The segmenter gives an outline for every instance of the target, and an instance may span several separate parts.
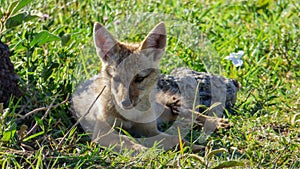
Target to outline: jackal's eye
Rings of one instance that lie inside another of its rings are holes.
[[[141,83],[145,78],[146,77],[141,77],[137,76],[134,81],[136,83]]]
[[[134,80],[135,83],[140,83],[144,81],[144,79],[145,79],[150,76],[153,72],[153,70],[151,69],[146,69],[142,71],[138,74],[136,76]]]

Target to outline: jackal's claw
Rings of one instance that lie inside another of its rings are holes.
[[[216,128],[217,126],[217,130],[223,128],[221,129],[226,129],[230,128],[230,124],[228,120],[223,118],[219,118],[217,121]]]
[[[170,101],[165,105],[168,106],[173,114],[178,115],[180,111],[179,110],[180,105],[181,107],[181,102],[180,98],[175,97],[177,96],[172,96],[170,100]]]

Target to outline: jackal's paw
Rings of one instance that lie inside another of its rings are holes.
[[[125,148],[121,150],[122,153],[122,151],[126,152],[130,151],[130,155],[133,156],[135,156],[139,154],[145,153],[145,152],[148,148],[142,145],[138,144],[133,144],[135,145],[131,145],[130,147],[123,147]]]
[[[217,118],[216,121],[215,125],[216,123],[216,128],[217,130],[223,128],[221,129],[226,129],[230,128],[230,125],[228,119],[221,118]]]
[[[128,149],[132,151],[133,154],[131,155],[136,156],[138,154],[144,153],[148,148],[140,144],[133,144],[135,145],[131,145],[131,147],[127,147]]]
[[[204,126],[204,130],[209,132],[213,132],[217,130],[223,129],[227,129],[230,128],[230,125],[228,120],[223,118],[214,117],[206,116],[201,116],[201,118],[199,118],[196,120],[196,124],[195,129],[197,130],[201,130]]]
[[[179,97],[173,96],[171,96],[166,105],[166,106],[170,108],[171,112],[176,115],[180,114],[179,113],[179,109],[181,105],[181,101]]]
[[[138,152],[141,152],[147,150],[145,149],[149,149],[148,148],[140,144],[134,144],[133,146],[132,144],[132,149]]]

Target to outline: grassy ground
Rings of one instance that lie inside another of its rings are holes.
[[[44,14],[44,18],[39,17],[4,32],[1,36],[1,41],[8,44],[12,52],[11,59],[20,78],[20,86],[24,92],[24,97],[17,103],[12,103],[6,113],[1,112],[0,127],[0,161],[2,168],[14,167],[35,168],[88,168],[116,167],[141,168],[191,167],[200,168],[212,168],[224,162],[232,160],[243,162],[247,168],[300,168],[299,128],[300,110],[300,31],[300,3],[295,0],[285,0],[229,1],[222,0],[208,1],[139,1],[116,1],[118,2],[87,0],[83,1],[57,0],[31,2],[24,10]],[[79,82],[90,77],[99,70],[100,64],[93,47],[92,36],[92,26],[95,21],[103,23],[122,40],[140,41],[149,29],[160,21],[165,21],[170,32],[167,55],[162,62],[162,72],[169,72],[172,68],[185,64],[195,70],[205,70],[238,80],[242,85],[236,106],[237,114],[228,117],[233,126],[228,130],[215,133],[206,142],[208,146],[206,154],[193,154],[186,152],[169,151],[165,152],[152,148],[147,152],[132,156],[127,153],[117,153],[90,143],[80,127],[73,129],[69,135],[65,135],[75,122],[69,110],[70,104],[64,102]],[[244,64],[236,69],[230,61],[224,59],[228,54],[241,50],[245,52],[243,58]],[[59,38],[53,42],[43,43],[34,38],[44,29]],[[0,7],[4,12],[8,10],[9,1],[1,2]],[[219,153],[212,152],[209,156],[208,152],[219,149]]]

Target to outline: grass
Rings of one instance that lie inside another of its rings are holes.
[[[186,1],[182,2],[173,0],[163,2],[157,1],[95,1],[45,0],[40,2],[34,1],[26,6],[23,10],[37,13],[37,11],[50,16],[43,18],[39,17],[8,30],[1,35],[1,41],[9,44],[12,54],[11,59],[15,66],[15,71],[20,77],[20,86],[25,95],[16,103],[11,103],[6,113],[1,112],[0,128],[0,161],[2,168],[117,168],[123,167],[132,168],[168,168],[179,167],[212,168],[221,163],[232,160],[243,162],[247,168],[300,168],[299,128],[300,108],[300,31],[300,3],[295,0],[284,0],[230,1],[221,0],[207,1]],[[228,117],[233,126],[229,130],[219,131],[208,138],[206,154],[192,154],[187,151],[183,153],[175,151],[162,152],[154,147],[145,152],[131,157],[128,152],[118,153],[91,143],[80,127],[73,129],[62,142],[60,150],[56,148],[61,140],[75,122],[69,110],[70,104],[62,102],[75,90],[78,83],[97,73],[100,68],[100,63],[94,50],[92,36],[92,26],[95,21],[102,23],[121,40],[139,41],[158,21],[165,21],[168,28],[169,36],[167,53],[161,64],[162,72],[168,73],[174,68],[184,64],[197,71],[208,71],[238,80],[243,85],[239,92],[236,107],[237,113]],[[34,38],[44,29],[61,39],[43,44],[33,44]],[[224,57],[240,50],[244,51],[243,66],[236,68]],[[0,2],[1,11],[7,11],[10,1]],[[42,109],[27,117],[22,115],[38,108]]]

